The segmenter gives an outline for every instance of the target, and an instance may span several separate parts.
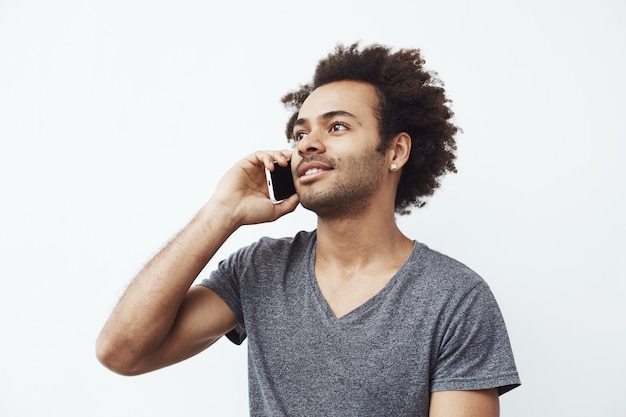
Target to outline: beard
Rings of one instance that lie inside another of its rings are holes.
[[[303,207],[316,213],[319,217],[330,218],[349,218],[361,212],[370,205],[375,194],[382,182],[381,170],[385,162],[384,155],[377,151],[370,151],[361,156],[337,160],[318,156],[310,159],[322,161],[334,168],[330,173],[334,177],[324,184],[313,184],[309,190],[299,194],[300,203]]]

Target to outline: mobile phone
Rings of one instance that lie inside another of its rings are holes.
[[[289,159],[287,167],[280,166],[277,162],[274,162],[274,170],[272,171],[266,170],[270,197],[275,203],[283,200],[296,193],[293,177],[291,170],[291,163]]]

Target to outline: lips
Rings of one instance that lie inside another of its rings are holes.
[[[304,161],[299,164],[297,171],[298,176],[303,183],[309,180],[312,180],[332,169],[332,167],[325,163],[320,161],[310,161],[306,162]]]
[[[323,170],[319,168],[312,168],[305,171],[303,175],[304,176],[306,176],[314,174],[318,172],[322,172]]]

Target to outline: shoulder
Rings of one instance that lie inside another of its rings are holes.
[[[250,244],[239,249],[233,253],[226,259],[221,262],[221,266],[225,266],[230,264],[234,264],[241,268],[250,267],[255,269],[267,267],[271,264],[275,265],[285,263],[294,258],[299,258],[295,255],[313,251],[316,240],[316,231],[300,231],[296,235],[288,237],[271,237],[265,236]],[[267,262],[269,258],[273,261],[271,263]]]
[[[287,237],[270,237],[266,236],[262,237],[256,242],[252,246],[256,248],[269,248],[273,249],[306,246],[316,241],[316,231],[299,231],[296,235]]]
[[[410,261],[413,263],[413,268],[418,269],[423,282],[430,285],[434,285],[441,290],[470,290],[478,286],[487,285],[482,277],[476,272],[465,264],[460,261],[431,248],[422,243],[416,242],[413,254]]]
[[[281,256],[288,257],[292,252],[305,251],[311,249],[314,245],[316,241],[316,231],[299,231],[296,235],[288,237],[270,237],[266,236],[261,238],[252,244],[246,247],[241,249],[241,251],[263,255],[269,252],[274,256],[283,257]]]

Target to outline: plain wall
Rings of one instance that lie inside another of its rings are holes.
[[[134,274],[187,222],[210,195],[222,173],[236,161],[257,149],[287,148],[282,131],[289,115],[279,102],[281,95],[310,80],[316,63],[340,42],[380,43],[396,47],[421,48],[428,67],[441,75],[463,134],[458,137],[458,174],[448,176],[426,207],[398,220],[405,234],[462,261],[482,275],[493,290],[504,313],[523,385],[501,398],[502,416],[625,417],[626,407],[621,397],[625,367],[624,248],[625,177],[626,5],[617,1],[469,1],[301,2],[269,0],[265,2],[4,0],[0,2],[0,371],[0,416],[247,416],[246,346],[237,347],[224,339],[205,352],[179,365],[131,379],[111,373],[95,360],[94,343],[101,326]],[[281,236],[315,228],[315,216],[300,207],[292,214],[272,224],[245,227],[234,234],[204,271],[203,277],[233,250],[264,235]]]

